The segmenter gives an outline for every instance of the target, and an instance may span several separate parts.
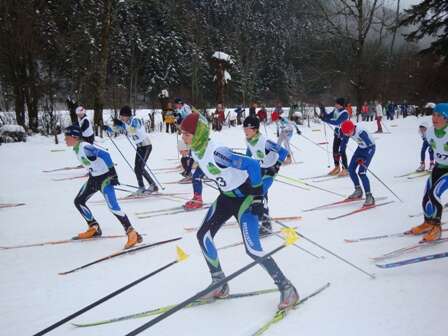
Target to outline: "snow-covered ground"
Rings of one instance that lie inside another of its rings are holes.
[[[425,178],[408,179],[393,177],[416,169],[418,164],[421,141],[417,133],[418,120],[413,117],[386,123],[393,134],[374,134],[378,148],[370,168],[404,200],[343,219],[330,221],[326,217],[353,209],[360,205],[350,205],[334,209],[303,213],[302,209],[337,200],[336,196],[317,190],[302,190],[275,182],[270,192],[270,209],[273,216],[302,215],[303,220],[292,223],[303,234],[376,276],[373,280],[304,240],[298,240],[299,245],[326,259],[318,260],[293,247],[285,248],[275,255],[275,259],[303,296],[327,282],[331,282],[331,287],[293,312],[283,321],[269,329],[266,335],[312,335],[379,336],[446,335],[446,326],[442,319],[448,307],[447,295],[444,287],[448,277],[447,259],[443,259],[389,270],[380,270],[368,258],[417,242],[418,238],[411,237],[387,239],[353,244],[346,244],[343,239],[403,231],[421,222],[421,218],[409,218],[408,214],[419,212]],[[175,244],[169,244],[111,260],[72,274],[62,276],[57,274],[119,250],[125,242],[125,238],[0,251],[2,274],[0,280],[0,335],[31,335],[94,301],[175,259]],[[48,173],[41,170],[78,165],[74,153],[63,144],[54,145],[51,138],[33,136],[26,142],[0,145],[0,203],[25,202],[25,206],[0,210],[0,246],[70,238],[86,227],[72,202],[83,182],[79,179],[57,182],[51,179],[80,175],[82,170]],[[210,279],[194,233],[185,232],[184,227],[199,226],[205,211],[137,220],[135,212],[171,207],[184,203],[182,199],[154,198],[120,204],[138,231],[145,234],[145,242],[151,242],[181,236],[180,246],[190,255],[189,259],[166,270],[73,320],[77,322],[93,321],[128,314],[182,301],[206,287]],[[145,331],[141,335],[249,335],[273,315],[279,298],[277,293],[222,302],[181,311]],[[293,139],[295,159],[304,163],[281,168],[281,174],[297,178],[327,173],[327,155],[295,133]],[[75,329],[68,322],[48,334],[53,335],[124,335],[152,318],[148,317],[95,327]],[[176,135],[152,133],[153,150],[148,164],[154,168],[177,166]],[[272,281],[259,266],[230,282],[231,292],[241,292],[274,287]],[[227,275],[250,261],[241,245],[220,252],[221,263]],[[90,204],[105,234],[122,234],[121,226],[104,204]],[[109,148],[122,183],[135,184],[135,177],[109,140],[98,139],[100,145]],[[244,148],[243,130],[239,127],[225,130],[214,135],[230,147]],[[315,184],[348,195],[353,189],[350,179],[346,178]],[[223,228],[215,238],[218,247],[241,239],[238,228]],[[314,125],[310,128],[301,127],[305,135],[318,142],[325,141],[322,125]],[[133,150],[126,139],[122,137],[115,141],[133,165]],[[394,196],[370,175],[374,196]],[[267,252],[283,243],[276,236],[262,240]],[[441,245],[408,255],[402,258],[445,251],[447,246]],[[166,192],[179,191],[191,192],[191,185],[166,184]],[[166,182],[181,179],[178,173],[158,173],[159,181]],[[204,201],[213,201],[217,192],[204,186]],[[364,123],[367,129],[375,131],[375,123]],[[268,128],[269,136],[274,137],[274,126]],[[98,193],[92,200],[102,198]],[[352,141],[350,152],[356,147]]]

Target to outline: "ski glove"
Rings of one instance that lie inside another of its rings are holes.
[[[264,215],[263,195],[257,195],[253,197],[252,205],[251,203],[250,209],[252,213],[253,214],[258,217],[259,220],[262,220]]]
[[[266,168],[266,175],[272,176],[272,177],[276,175],[279,171],[282,164],[282,162],[278,161],[277,160],[276,164],[268,168]]]
[[[108,174],[110,178],[110,181],[113,186],[115,186],[120,184],[118,178],[115,168],[116,167],[112,167],[111,169],[110,167]]]
[[[104,127],[103,125],[103,130],[106,132],[109,137],[111,137],[113,135],[113,131],[111,127],[106,125]]]

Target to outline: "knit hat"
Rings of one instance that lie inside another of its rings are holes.
[[[353,131],[355,127],[354,123],[350,120],[345,120],[341,125],[341,130],[344,135],[348,135],[353,132]]]
[[[175,98],[174,102],[177,104],[183,104],[183,102],[182,98],[176,97],[178,98]]]
[[[336,99],[335,102],[335,103],[340,105],[342,106],[346,106],[346,102],[345,98],[341,97],[340,97]]]
[[[64,129],[64,133],[66,136],[70,136],[77,137],[81,138],[82,134],[80,127],[76,125],[72,125],[70,126],[69,126]]]
[[[208,143],[209,133],[209,127],[207,121],[198,113],[189,113],[183,120],[180,127],[184,131],[193,134],[192,142],[190,147],[201,159],[204,154]]]
[[[244,128],[259,129],[260,125],[260,121],[257,117],[251,116],[249,116],[244,120],[243,125]]]
[[[446,119],[448,119],[448,103],[439,103],[435,106],[434,111],[435,112],[436,112],[440,114]]]
[[[181,129],[184,130],[184,131],[194,135],[197,125],[199,118],[199,114],[197,113],[190,113],[184,118],[181,124]]]
[[[124,116],[131,117],[132,113],[131,108],[128,106],[127,105],[123,106],[120,110],[119,114],[121,115],[119,116]]]

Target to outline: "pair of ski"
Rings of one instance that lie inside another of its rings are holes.
[[[52,181],[61,181],[72,180],[77,179],[86,178],[90,175],[88,174],[82,174],[84,175],[70,176],[72,177],[56,178],[52,178]]]
[[[424,242],[419,242],[415,244],[388,252],[376,257],[371,258],[371,260],[375,261],[375,262],[398,257],[403,255],[407,253],[411,253],[414,252],[431,247],[447,242],[448,242],[448,238],[441,238],[439,239],[434,241]]]
[[[177,237],[171,239],[159,241],[153,243],[141,244],[135,247],[128,249],[119,251],[93,261],[80,266],[74,268],[70,270],[58,273],[60,275],[65,275],[73,273],[81,270],[110,259],[129,254],[135,253],[135,252],[154,247],[177,241],[183,238],[181,237]]]
[[[208,209],[211,205],[211,203],[206,203],[200,208],[189,209],[184,206],[180,206],[164,209],[154,210],[139,212],[136,213],[137,218],[142,219],[156,217],[161,216],[172,215],[182,213],[193,212],[199,210],[204,210]]]
[[[349,176],[341,176],[337,175],[331,176],[326,175],[325,177],[317,178],[312,180],[312,182],[317,183],[328,181],[330,180],[343,179]]]
[[[47,173],[57,172],[61,171],[74,170],[85,168],[81,165],[77,165],[79,166],[71,166],[54,169],[48,170],[42,170],[42,172]]]
[[[108,319],[85,323],[73,323],[71,324],[77,327],[90,327],[108,324],[123,321],[159,315],[170,310],[177,305],[173,304],[137,313],[122,316]],[[266,331],[274,324],[284,319],[289,312],[297,308],[308,300],[322,292],[330,286],[330,282],[318,288],[303,298],[290,309],[288,310],[277,310],[273,317],[261,326],[253,335],[261,335]],[[197,300],[190,303],[184,308],[189,308],[211,304],[216,302],[227,301],[243,298],[258,296],[277,292],[279,289],[266,289],[264,290],[260,290],[249,292],[231,294],[224,298],[204,300]]]
[[[0,203],[0,209],[6,208],[17,207],[27,205],[24,203]]]
[[[22,248],[37,247],[55,245],[60,245],[70,243],[74,243],[91,242],[100,240],[109,239],[121,238],[128,237],[125,235],[104,235],[100,237],[95,237],[88,239],[69,239],[55,240],[35,243],[25,244],[21,244],[6,246],[0,246],[0,249],[7,250],[18,249]]]
[[[161,192],[153,192],[151,193],[144,193],[140,195],[132,194],[122,197],[117,197],[118,202],[119,201],[131,201],[144,200],[149,198],[158,197],[175,197],[183,195],[188,195],[192,193],[186,192],[175,192],[171,193]],[[90,201],[91,204],[101,204],[105,202],[104,198],[103,200],[98,200]]]
[[[412,179],[424,176],[431,174],[431,173],[432,172],[424,170],[426,171],[419,171],[421,172],[416,171],[410,172],[405,174],[394,176],[396,178],[400,178],[405,177],[409,179]]]
[[[328,209],[335,207],[364,201],[364,199],[345,199],[340,201],[329,203],[315,207],[303,210],[305,212]],[[329,220],[334,220],[346,217],[362,212],[382,206],[390,204],[394,202],[393,199],[392,201],[388,201],[380,203],[376,203],[375,205],[369,206],[363,206],[360,208],[337,216],[328,217]],[[388,197],[377,197],[375,201],[380,201],[385,199]]]

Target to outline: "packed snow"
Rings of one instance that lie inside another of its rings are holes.
[[[419,163],[421,140],[417,132],[420,119],[408,118],[384,122],[392,134],[374,134],[377,150],[370,167],[404,202],[400,202],[369,173],[374,196],[386,196],[395,203],[331,222],[326,218],[358,208],[359,204],[346,205],[329,210],[302,213],[304,209],[340,199],[335,195],[311,188],[305,190],[275,182],[269,195],[271,216],[303,216],[303,220],[288,223],[304,235],[368,272],[377,275],[374,280],[301,238],[296,244],[326,259],[316,259],[293,246],[281,250],[274,258],[302,296],[330,281],[331,287],[305,303],[267,331],[266,335],[292,335],[399,336],[446,335],[446,326],[442,320],[448,306],[444,287],[448,277],[447,258],[386,270],[380,269],[368,258],[418,242],[418,237],[395,238],[349,244],[343,239],[402,232],[421,222],[421,217],[411,218],[407,215],[419,212],[426,177],[409,179],[393,177],[415,170]],[[110,260],[72,274],[62,275],[57,274],[118,251],[125,244],[125,238],[88,242],[7,250],[0,250],[2,273],[0,281],[0,323],[2,335],[31,335],[129,283],[176,259],[175,242]],[[75,155],[65,144],[61,135],[59,145],[54,145],[52,137],[32,136],[27,143],[4,144],[0,146],[0,203],[25,202],[26,206],[0,209],[1,234],[0,246],[31,243],[69,238],[86,229],[86,225],[72,203],[84,179],[57,181],[52,179],[82,175],[85,171],[75,170],[47,173],[41,171],[78,165]],[[183,228],[199,226],[206,211],[200,211],[138,220],[135,212],[179,206],[192,196],[192,185],[166,184],[165,192],[187,192],[179,197],[161,197],[120,203],[135,228],[144,235],[145,243],[177,237],[184,237],[177,243],[191,256],[187,261],[177,264],[74,319],[70,322],[90,322],[147,310],[180,302],[205,288],[211,281],[194,233],[188,232]],[[272,316],[279,300],[278,293],[220,302],[182,310],[144,331],[141,335],[250,335]],[[292,140],[295,160],[302,163],[282,167],[280,174],[296,178],[325,174],[328,170],[326,153],[295,133]],[[125,335],[154,317],[147,317],[88,328],[75,328],[69,322],[52,331],[48,335]],[[176,135],[151,132],[153,150],[148,162],[151,168],[177,167]],[[261,267],[257,266],[230,282],[231,292],[243,292],[275,287],[271,280]],[[102,200],[99,193],[88,203],[105,235],[122,234],[122,227],[104,203],[96,204],[91,201]],[[219,252],[224,271],[228,274],[251,262],[242,245]],[[120,182],[136,185],[134,174],[109,140],[97,138],[97,143],[109,150],[115,162]],[[240,125],[212,135],[231,148],[245,148],[243,131]],[[311,184],[347,195],[354,189],[349,177],[318,183],[306,180]],[[215,239],[217,247],[242,240],[239,228],[221,228]],[[311,128],[300,126],[303,134],[316,142],[326,141],[323,125],[311,123]],[[121,136],[114,140],[132,166],[135,153],[126,138]],[[447,245],[440,244],[422,251],[409,253],[395,260],[446,251]],[[269,252],[283,243],[274,235],[261,241],[265,250]],[[181,179],[180,174],[157,171],[157,177],[162,183]],[[204,201],[213,201],[218,193],[204,185]],[[260,130],[275,139],[275,125],[270,125]],[[376,123],[362,122],[367,130],[376,131]],[[327,126],[326,132],[330,145],[321,147],[331,150],[332,136]],[[357,146],[352,142],[347,152],[352,153]]]

